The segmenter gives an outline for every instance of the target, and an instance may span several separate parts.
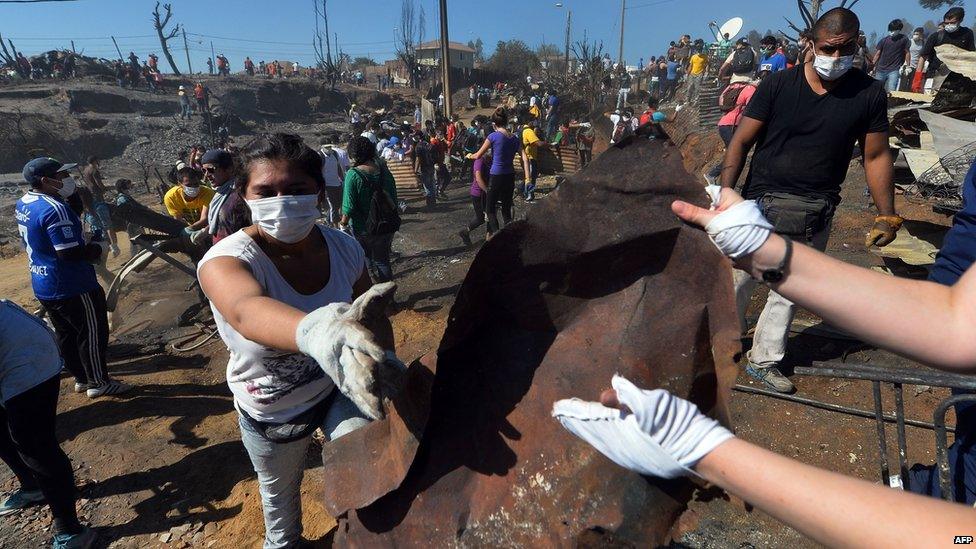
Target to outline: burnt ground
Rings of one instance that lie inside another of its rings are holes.
[[[98,528],[107,546],[259,547],[263,528],[255,478],[239,439],[231,397],[223,379],[227,353],[218,340],[188,353],[173,351],[171,341],[193,333],[195,328],[177,328],[176,317],[195,300],[187,289],[190,279],[156,262],[126,287],[113,335],[110,369],[114,376],[140,386],[129,397],[92,401],[69,392],[69,380],[63,380],[58,435],[75,468],[81,494],[79,508],[84,519]],[[471,217],[466,188],[454,187],[450,199],[429,212],[413,197],[394,245],[398,289],[393,319],[399,356],[408,362],[436,348],[455,294],[478,248],[463,246],[455,232]],[[875,482],[878,478],[878,458],[873,421],[737,392],[731,402],[737,434],[745,439],[804,462]],[[714,491],[699,491],[680,524],[680,542],[693,547],[812,546],[811,542],[766,516]],[[863,266],[882,265],[882,259],[865,251],[862,240],[874,217],[863,193],[864,171],[853,165],[835,223],[828,253]],[[792,337],[788,365],[806,365],[818,360],[846,360],[889,365],[909,365],[903,359],[847,341],[801,334]],[[19,515],[0,518],[0,548],[43,546],[49,538],[47,510],[36,508]],[[310,449],[303,493],[306,536],[325,547],[334,522],[320,505],[318,448]],[[870,410],[870,384],[794,376],[800,395]],[[33,304],[23,255],[0,259],[0,294],[28,306]],[[907,416],[926,421],[945,392],[937,389],[916,393],[909,388],[905,394]],[[908,427],[908,462],[934,462],[934,437],[930,431]],[[899,210],[919,227],[936,230],[949,222],[923,206],[906,204],[899,197]],[[5,467],[0,472],[0,493],[7,493],[15,484]],[[757,292],[751,313],[757,315],[765,296]],[[533,206],[516,202],[519,216]],[[800,312],[800,320],[815,321],[811,314]],[[752,384],[744,374],[738,383]]]

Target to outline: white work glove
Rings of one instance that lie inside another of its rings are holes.
[[[206,226],[205,228],[189,232],[188,234],[190,242],[196,246],[200,246],[204,244],[209,235],[209,230]]]
[[[363,315],[363,311],[370,301],[387,295],[397,287],[393,282],[375,285],[351,304],[335,303],[319,308],[305,316],[296,329],[296,342],[300,351],[313,358],[334,382],[341,392],[351,400],[363,414],[372,419],[382,419],[384,414],[376,378],[377,365],[386,362],[386,352],[375,340],[374,335],[359,322]]]
[[[738,259],[756,251],[766,242],[774,228],[762,214],[756,202],[752,200],[745,200],[730,207],[713,218],[704,228],[713,242],[723,254],[733,259]],[[708,185],[705,189],[711,200],[711,209],[715,210],[721,203],[721,187],[717,185]]]
[[[669,479],[698,474],[693,469],[704,456],[734,435],[715,420],[703,415],[695,405],[664,390],[641,390],[623,377],[616,375],[611,379],[620,405],[628,407],[629,411],[604,406],[599,403],[573,399],[560,400],[554,404],[552,414],[569,431],[591,445],[618,465],[641,474]]]

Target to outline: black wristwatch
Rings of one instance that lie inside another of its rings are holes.
[[[762,276],[764,282],[770,284],[775,284],[783,281],[786,276],[786,271],[789,265],[793,251],[793,241],[788,237],[781,235],[785,242],[785,254],[783,259],[777,268],[763,271]]]

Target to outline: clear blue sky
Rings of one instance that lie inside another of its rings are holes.
[[[204,70],[212,39],[217,54],[223,53],[230,59],[233,70],[240,70],[244,55],[250,55],[254,61],[280,59],[309,64],[315,59],[310,44],[314,31],[313,0],[172,0],[175,21],[186,25],[194,71]],[[79,0],[52,4],[0,4],[0,32],[28,54],[69,46],[73,37],[77,49],[101,57],[117,57],[109,36],[115,35],[125,56],[131,49],[144,59],[149,52],[161,53],[151,22],[152,0]],[[795,0],[629,0],[625,26],[625,59],[632,65],[640,58],[663,53],[669,42],[684,33],[708,39],[706,23],[741,16],[745,19],[745,30],[786,29],[783,15],[799,22]],[[518,38],[535,47],[544,40],[563,46],[567,8],[556,8],[556,0],[448,0],[451,41],[465,42],[481,37],[489,54],[498,40]],[[353,56],[368,55],[380,61],[394,57],[393,30],[399,20],[401,0],[328,0],[331,32],[337,33],[341,48]],[[585,31],[590,41],[600,41],[616,59],[620,25],[620,0],[561,0],[573,13],[573,41],[581,39]],[[924,11],[915,0],[862,0],[856,7],[865,32],[877,31],[883,37],[888,21],[899,16],[918,26],[928,19],[941,20],[941,12]],[[427,22],[425,40],[438,38],[438,0],[414,0],[425,9]],[[171,42],[178,67],[185,72],[186,60],[181,37]],[[168,72],[168,65],[161,59],[161,67]],[[840,0],[827,1],[831,8]],[[974,17],[967,15],[967,25]]]

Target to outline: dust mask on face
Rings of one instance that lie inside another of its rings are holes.
[[[198,196],[200,191],[200,187],[183,187],[183,192],[186,197],[192,199]]]
[[[58,190],[58,194],[63,198],[67,198],[74,194],[77,188],[77,184],[73,178],[69,176],[64,178],[61,182],[62,187]]]
[[[949,33],[953,33],[957,31],[959,29],[959,25],[957,24],[947,24],[945,25],[944,26],[944,30]]]
[[[843,56],[838,58],[822,55],[815,55],[814,68],[822,79],[828,81],[833,81],[838,79],[845,75],[853,66],[853,55],[849,56]]]
[[[318,195],[297,195],[279,196],[245,201],[250,209],[252,221],[258,225],[262,231],[276,240],[289,244],[297,243],[306,237],[312,230],[320,214],[318,207]]]

